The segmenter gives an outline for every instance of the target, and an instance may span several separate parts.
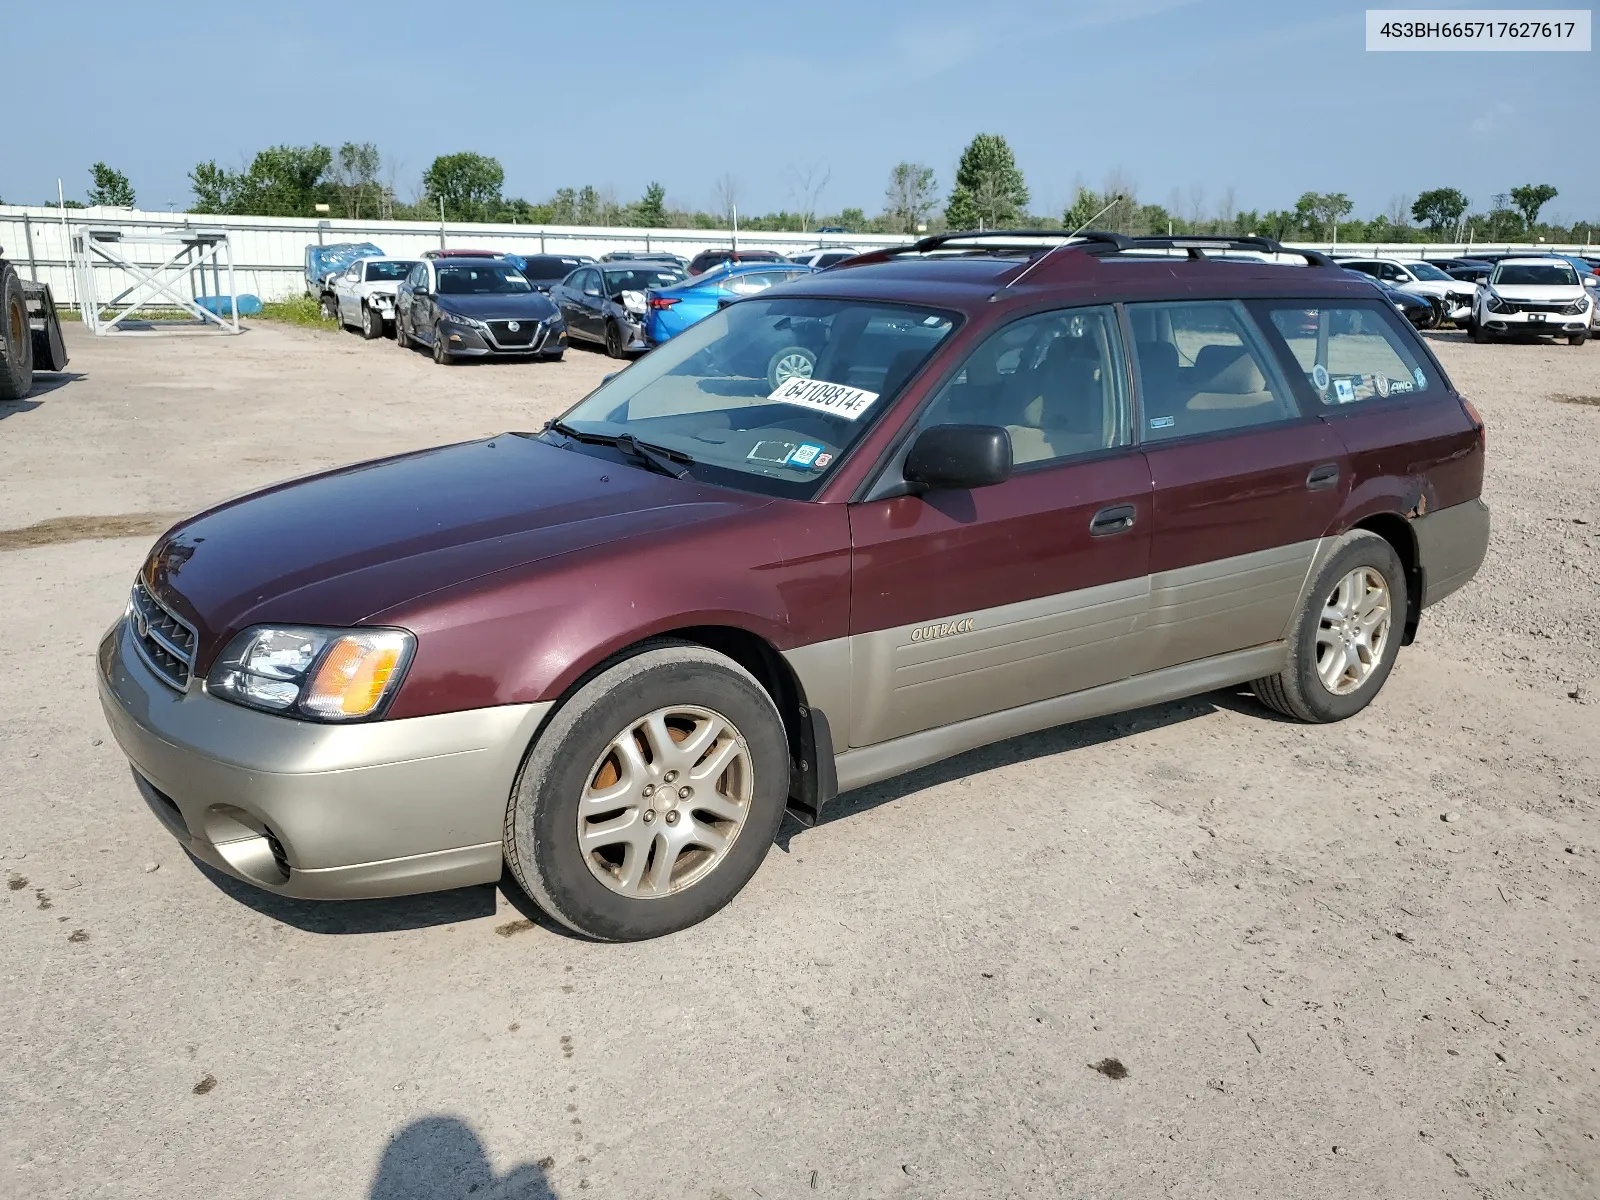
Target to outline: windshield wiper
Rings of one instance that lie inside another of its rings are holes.
[[[694,465],[696,460],[684,452],[641,441],[630,434],[611,435],[578,430],[559,420],[552,420],[546,428],[578,442],[612,446],[622,451],[637,463],[657,472],[681,479],[688,474],[688,468]]]

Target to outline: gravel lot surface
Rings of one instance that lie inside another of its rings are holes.
[[[0,412],[0,879],[0,1173],[7,1195],[42,1197],[797,1197],[1593,1197],[1600,1193],[1600,639],[1600,347],[1433,344],[1487,419],[1495,540],[1479,580],[1431,612],[1375,705],[1345,724],[1310,729],[1276,719],[1247,697],[1224,693],[1014,740],[847,796],[821,828],[786,831],[746,893],[706,925],[656,943],[597,947],[552,932],[494,888],[345,906],[287,903],[199,871],[144,809],[93,696],[92,651],[151,541],[173,516],[291,474],[413,447],[537,426],[612,369],[604,357],[575,349],[563,364],[439,367],[388,342],[259,325],[243,337],[93,340],[70,328],[74,379]]]

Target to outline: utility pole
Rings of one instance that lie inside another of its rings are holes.
[[[442,250],[446,249],[445,214],[445,207],[442,195],[439,199],[440,228],[439,232],[440,248]]]

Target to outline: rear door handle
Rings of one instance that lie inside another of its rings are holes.
[[[1090,536],[1106,536],[1130,530],[1135,525],[1136,509],[1133,505],[1117,505],[1104,508],[1095,513],[1089,525]]]
[[[1325,490],[1333,487],[1338,483],[1341,472],[1337,463],[1326,463],[1313,467],[1306,478],[1306,486],[1308,490]]]

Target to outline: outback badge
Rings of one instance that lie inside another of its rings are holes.
[[[913,630],[911,637],[913,643],[937,639],[969,632],[974,628],[974,618],[966,618],[956,621],[931,624]]]

